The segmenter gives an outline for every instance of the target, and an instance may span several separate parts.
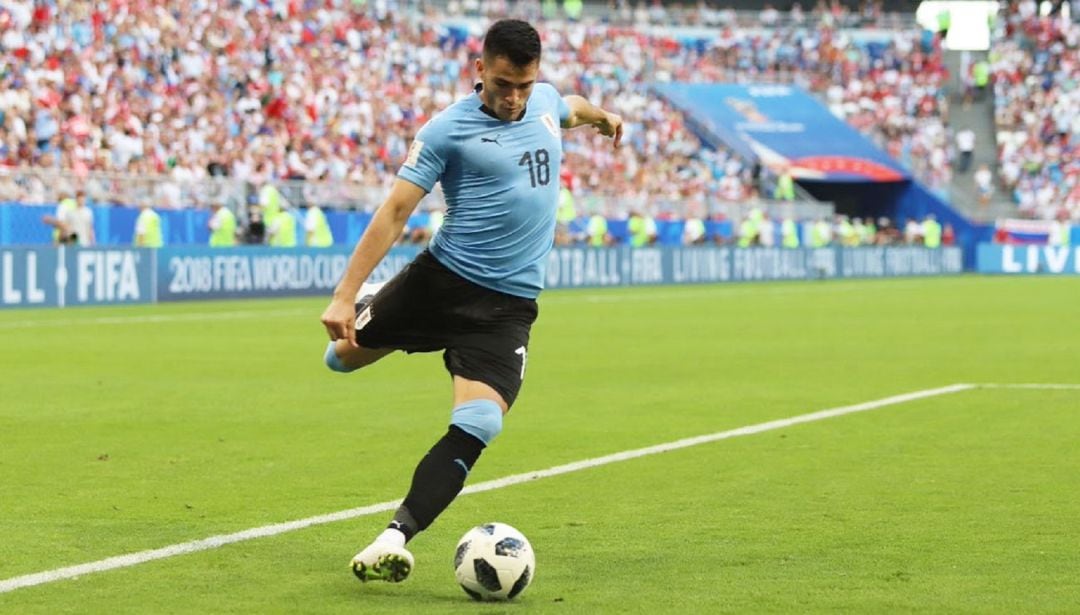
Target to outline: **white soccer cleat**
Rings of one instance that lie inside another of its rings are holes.
[[[394,583],[400,582],[406,579],[411,571],[414,561],[412,554],[404,548],[385,542],[376,541],[357,554],[352,560],[350,565],[354,573],[361,582],[375,581],[384,581]]]

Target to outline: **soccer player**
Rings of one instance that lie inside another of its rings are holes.
[[[621,117],[596,107],[580,96],[561,97],[551,85],[537,82],[541,51],[540,36],[530,24],[515,19],[495,22],[485,34],[482,54],[475,65],[480,81],[473,94],[442,111],[419,131],[388,195],[361,238],[321,320],[331,338],[324,360],[335,371],[350,372],[370,364],[396,350],[423,352],[443,350],[444,363],[453,380],[453,405],[449,428],[417,465],[408,493],[386,530],[352,559],[353,572],[362,580],[404,581],[414,564],[405,543],[429,526],[460,492],[466,477],[480,455],[502,429],[504,415],[515,401],[525,374],[530,329],[538,313],[536,299],[543,286],[545,261],[553,244],[562,153],[561,128],[592,126],[619,145],[623,130]],[[427,250],[382,287],[363,283],[400,235],[409,216],[436,182],[441,182],[447,206],[446,219]]]

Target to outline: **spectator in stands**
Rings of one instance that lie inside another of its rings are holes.
[[[793,218],[789,217],[785,217],[782,222],[781,227],[781,245],[785,248],[792,249],[800,247],[801,242],[799,234],[799,226]]]
[[[776,227],[767,211],[763,211],[759,223],[758,221],[757,235],[758,245],[768,248],[775,247]]]
[[[905,245],[912,246],[921,245],[923,242],[923,230],[922,225],[917,219],[913,218],[908,218],[905,224],[903,237]]]
[[[900,244],[902,239],[898,228],[895,227],[890,219],[886,217],[879,217],[877,225],[877,231],[874,243],[875,245],[884,246],[895,245]]]
[[[774,189],[773,196],[774,200],[783,201],[795,201],[795,195],[794,180],[791,174],[790,165],[784,165],[778,168],[776,175],[776,185]]]
[[[758,241],[758,230],[757,217],[752,211],[746,213],[738,228],[738,247],[745,248],[757,245]]]
[[[873,218],[868,216],[863,223],[862,227],[861,244],[864,245],[873,245],[876,239],[877,231]]]
[[[683,230],[682,243],[686,246],[703,245],[706,240],[706,226],[703,220],[692,213],[685,219]]]
[[[976,142],[976,133],[968,127],[957,131],[955,138],[957,151],[959,152],[959,159],[957,165],[957,172],[964,175],[969,169],[973,159]]]
[[[68,217],[68,211],[76,208],[76,201],[73,195],[65,189],[61,189],[58,194],[59,198],[57,206],[54,215],[48,215],[42,216],[42,222],[54,229],[52,233],[53,241],[54,245],[58,245],[70,243],[74,243],[71,237],[71,232],[61,220]]]
[[[845,215],[838,215],[836,218],[833,237],[838,239],[840,245],[847,247],[854,247],[858,245],[861,239],[856,230],[849,217]]]
[[[866,243],[865,240],[867,232],[864,223],[860,217],[855,217],[851,219],[851,224],[854,236],[853,241],[854,245],[862,245]]]
[[[213,177],[234,177],[260,185],[286,177],[347,179],[386,187],[390,163],[401,158],[405,141],[393,128],[404,125],[413,131],[471,85],[462,67],[475,47],[475,39],[440,39],[437,29],[404,11],[378,20],[379,8],[334,3],[321,8],[298,3],[282,13],[271,4],[222,5],[212,13],[196,7],[156,7],[141,13],[121,2],[109,20],[132,26],[64,40],[58,34],[77,30],[94,8],[56,12],[31,45],[30,62],[14,62],[17,73],[7,76],[0,101],[14,130],[3,147],[9,158],[40,166],[46,158],[71,169],[169,175],[157,202],[173,207],[189,206],[192,184]],[[618,153],[587,154],[589,135],[573,135],[568,146],[571,158],[585,156],[607,158],[580,162],[611,162],[583,180],[581,197],[593,192],[620,199],[631,192],[651,194],[689,176],[706,177],[700,145],[683,126],[679,114],[648,91],[643,57],[655,54],[663,72],[682,61],[688,48],[656,45],[631,31],[609,33],[581,26],[570,26],[553,45],[554,77],[594,84],[606,104],[618,100],[619,110],[643,128],[643,141]],[[612,60],[625,50],[638,59],[628,71],[612,71]],[[384,78],[402,64],[417,68],[400,82]],[[36,70],[58,49],[61,59],[56,69]],[[664,167],[645,174],[639,170],[663,153]],[[705,181],[686,182],[687,190],[696,194],[709,189]],[[83,77],[65,89],[54,87],[68,75]],[[449,64],[441,61],[443,47],[453,48]],[[264,202],[265,216],[274,217],[277,207]],[[29,104],[34,96],[49,103],[35,109]],[[12,26],[6,33],[23,40],[22,31]],[[280,69],[284,65],[299,67],[289,75]],[[65,136],[55,147],[50,134]],[[13,143],[21,133],[27,146]],[[73,55],[90,48],[96,55]],[[70,149],[53,157],[53,148]],[[312,52],[314,41],[327,44]],[[367,52],[391,48],[395,53]]]
[[[297,246],[297,223],[292,211],[291,204],[287,201],[282,201],[280,210],[267,224],[267,242],[270,246],[282,248],[291,248]]]
[[[832,242],[833,238],[833,231],[832,227],[824,217],[820,217],[811,225],[810,240],[810,247],[815,248],[820,248],[829,246]]]
[[[94,218],[93,211],[87,204],[86,193],[82,190],[77,190],[75,200],[76,207],[72,209],[66,209],[58,219],[65,230],[69,241],[83,247],[89,247],[95,245]]]
[[[261,207],[257,205],[253,205],[248,208],[247,219],[244,232],[244,243],[251,245],[260,245],[265,242],[266,232],[266,225],[262,215]]]
[[[95,242],[93,211],[87,206],[85,192],[81,189],[76,191],[74,199],[65,198],[61,200],[55,216],[44,216],[42,220],[46,224],[55,228],[54,239],[59,244],[71,244],[83,247],[93,246]]]
[[[379,203],[409,137],[433,115],[472,87],[465,67],[478,47],[476,37],[453,35],[431,18],[375,3],[233,2],[213,6],[151,3],[145,12],[124,1],[106,9],[82,3],[49,14],[46,24],[31,36],[14,21],[0,35],[19,44],[3,46],[0,59],[13,69],[0,77],[0,110],[11,133],[0,145],[0,156],[16,164],[48,165],[85,173],[104,171],[168,177],[157,202],[172,207],[190,206],[192,185],[213,177],[229,177],[261,186],[289,177],[356,182],[377,187],[369,202]],[[567,168],[588,170],[574,176],[576,200],[607,199],[644,211],[650,199],[741,203],[752,195],[753,175],[731,152],[705,150],[679,112],[649,90],[648,83],[669,80],[791,81],[829,96],[833,110],[898,156],[907,158],[916,175],[938,188],[949,181],[949,138],[943,122],[947,114],[946,77],[939,41],[920,42],[918,29],[897,28],[879,41],[850,36],[843,26],[883,23],[882,11],[872,2],[856,13],[836,3],[820,2],[809,17],[796,5],[786,17],[771,6],[744,25],[769,24],[765,30],[740,28],[735,10],[630,3],[606,17],[610,23],[689,24],[715,27],[716,37],[679,41],[667,33],[592,23],[551,24],[544,74],[562,89],[582,89],[627,119],[627,147],[617,152],[595,147],[593,135],[571,134],[566,138]],[[488,14],[499,6],[471,2],[448,8],[448,13]],[[95,19],[124,27],[87,29]],[[27,59],[11,60],[13,49],[27,49]],[[268,219],[276,215],[276,206],[264,202]],[[815,26],[804,30],[787,26],[805,21]]]
[[[1001,184],[1012,196],[1022,215],[1049,219],[1054,217],[1061,201],[1067,202],[1080,168],[1080,102],[1075,85],[1080,76],[1080,62],[1076,61],[1080,38],[1080,24],[1070,21],[1056,10],[1041,16],[1034,1],[1010,2],[1005,8],[1005,24],[994,44],[991,62]]]
[[[214,247],[231,247],[236,245],[237,237],[237,223],[235,215],[228,205],[225,196],[218,195],[211,199],[211,215],[207,223],[209,231],[209,246]]]
[[[941,239],[941,244],[947,247],[956,245],[956,235],[954,227],[950,224],[946,223],[943,228]]]
[[[980,205],[985,206],[989,204],[994,192],[993,177],[988,165],[982,163],[974,175],[974,181]]]
[[[1069,224],[1067,211],[1061,211],[1055,219],[1051,222],[1048,233],[1047,244],[1051,246],[1068,246],[1071,242],[1071,225]]]
[[[150,199],[145,197],[140,200],[139,215],[137,216],[134,230],[133,245],[137,247],[160,248],[164,245],[160,216],[154,210]]]
[[[928,248],[940,248],[942,241],[942,227],[933,214],[928,214],[921,224],[921,232],[923,240],[923,245]]]
[[[589,245],[593,247],[603,247],[611,244],[611,238],[608,232],[608,224],[606,216],[599,212],[595,212],[589,217],[588,228]]]
[[[654,221],[650,230],[649,217],[637,211],[631,211],[627,222],[629,237],[629,244],[633,247],[646,247],[652,244],[656,238],[655,223]]]
[[[980,101],[985,100],[988,87],[990,80],[990,63],[985,59],[980,59],[972,64],[972,79],[975,89],[975,100]]]
[[[305,241],[305,245],[309,247],[331,247],[334,243],[332,232],[325,214],[318,204],[305,202],[301,209],[303,213]]]

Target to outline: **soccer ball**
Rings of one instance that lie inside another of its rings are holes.
[[[535,555],[529,542],[523,534],[511,526],[501,523],[492,522],[472,528],[462,537],[457,546],[454,561],[455,577],[464,591],[476,600],[509,600],[521,594],[528,586],[535,575]]]

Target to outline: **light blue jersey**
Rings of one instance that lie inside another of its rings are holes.
[[[554,240],[562,147],[560,123],[569,116],[569,108],[551,84],[535,84],[526,106],[525,116],[519,121],[505,122],[484,113],[480,96],[474,93],[438,114],[419,131],[397,176],[430,192],[436,182],[441,182],[447,206],[445,221],[430,245],[430,251],[444,266],[472,282],[500,292],[535,299],[543,288],[546,260]]]

